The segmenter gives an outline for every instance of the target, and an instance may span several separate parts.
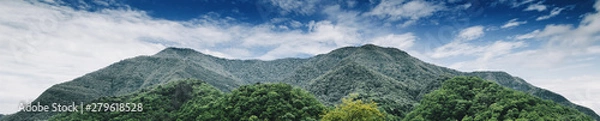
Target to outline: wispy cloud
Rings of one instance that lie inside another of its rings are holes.
[[[549,15],[539,16],[541,17],[536,18],[536,21],[539,21],[548,19],[558,15],[566,8],[554,8],[550,13]]]
[[[407,50],[414,45],[414,43],[416,40],[416,36],[415,36],[411,33],[405,33],[407,34],[402,34],[398,35],[394,34],[390,34],[386,36],[376,37],[378,38],[373,38],[371,43],[373,44],[385,46],[390,47],[399,48],[397,49]]]
[[[309,15],[315,13],[319,4],[316,4],[320,1],[316,0],[267,0],[270,4],[280,9],[280,14],[284,14],[283,15],[292,13],[296,13],[302,15]]]
[[[526,4],[536,1],[534,0],[523,0],[519,2],[519,0],[514,0],[510,3],[512,3],[512,7],[515,8]]]
[[[538,2],[537,4],[533,4],[529,5],[526,9],[523,10],[526,11],[533,11],[535,10],[539,12],[544,11],[547,9],[546,5],[543,5],[542,2]]]
[[[483,37],[485,32],[484,31],[484,27],[480,25],[476,26],[474,26],[466,28],[462,30],[458,33],[453,41],[449,43],[436,48],[432,54],[430,54],[432,58],[443,58],[455,56],[470,56],[474,54],[480,53],[484,51],[485,47],[479,47],[469,43],[467,43],[471,40],[477,39]]]
[[[597,87],[600,83],[598,80],[600,80],[600,73],[592,74],[589,75],[585,74],[569,78],[558,78],[560,79],[552,78],[542,78],[534,79],[534,81],[541,82],[547,82],[545,83],[539,83],[538,85],[543,88],[550,89],[562,95],[565,95],[566,98],[574,103],[587,106],[587,107],[595,110],[600,109],[600,102],[597,100],[600,100],[600,91]],[[570,87],[580,87],[578,88],[568,88]]]
[[[526,24],[528,22],[526,21],[517,21],[518,19],[516,18],[514,19],[512,19],[507,22],[507,23],[500,27],[503,28],[507,28],[514,27],[518,26],[522,24]]]
[[[364,15],[378,16],[377,17],[390,21],[406,20],[401,26],[408,26],[413,24],[421,18],[430,16],[434,13],[446,9],[446,7],[442,5],[436,3],[425,1],[418,0],[410,1],[388,0],[384,0],[369,12]]]
[[[484,37],[484,27],[480,25],[478,26],[474,26],[461,30],[457,36],[456,40],[457,39],[461,41],[467,41],[477,39],[482,37],[483,35]]]

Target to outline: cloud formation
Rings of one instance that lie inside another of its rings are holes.
[[[406,20],[401,26],[407,26],[413,24],[421,18],[430,16],[434,13],[446,9],[445,6],[431,2],[419,0],[408,1],[396,0],[383,0],[373,9],[369,12],[366,13],[366,15],[370,15],[385,19],[391,21]]]
[[[541,17],[536,18],[536,21],[539,21],[548,19],[558,15],[566,8],[554,8],[550,13],[549,15],[539,16]]]
[[[477,46],[468,43],[468,41],[480,38],[484,35],[484,27],[480,25],[477,26],[474,26],[466,28],[460,31],[456,36],[454,40],[447,44],[441,46],[434,49],[434,53],[430,54],[432,58],[443,58],[455,56],[464,56],[471,55],[479,53],[481,53],[486,48]]]
[[[517,21],[518,19],[517,18],[513,19],[512,19],[507,22],[507,23],[500,27],[502,28],[506,28],[515,27],[520,25],[525,24],[528,22],[526,21]]]
[[[457,36],[456,40],[457,39],[463,41],[467,41],[476,39],[481,38],[484,34],[484,27],[480,25],[478,26],[474,26],[461,30]]]
[[[515,8],[526,4],[536,1],[534,0],[524,0],[520,2],[517,0],[512,0],[512,2],[511,3],[513,8]],[[503,1],[505,0],[500,0]]]
[[[398,35],[394,34],[390,34],[386,36],[383,36],[372,39],[372,44],[385,46],[390,47],[399,48],[397,49],[407,50],[414,45],[415,39],[416,41],[416,36],[415,36],[411,33],[407,33],[405,34]]]
[[[534,11],[534,10],[539,12],[544,11],[547,9],[546,5],[543,5],[542,2],[538,2],[537,4],[533,4],[529,5],[526,9],[523,10],[526,11]]]
[[[299,0],[301,1],[295,0],[268,0],[269,3],[271,3],[271,5],[278,7],[281,9],[280,14],[284,14],[283,15],[291,13],[295,13],[303,15],[309,15],[315,13],[317,9],[316,8],[318,7],[317,0]]]

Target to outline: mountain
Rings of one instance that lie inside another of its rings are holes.
[[[70,81],[55,85],[48,89],[34,101],[44,104],[51,102],[88,102],[101,97],[112,96],[120,96],[170,82],[188,78],[200,79],[222,91],[228,92],[242,85],[264,82],[280,82],[290,84],[307,90],[316,96],[319,101],[329,106],[340,103],[343,96],[353,92],[359,93],[361,99],[370,99],[378,102],[386,113],[402,118],[422,99],[424,95],[440,87],[443,81],[455,76],[475,76],[498,83],[499,85],[521,91],[544,99],[548,99],[566,106],[574,108],[598,120],[600,117],[590,109],[571,103],[563,97],[550,91],[536,87],[517,77],[512,76],[504,72],[462,72],[424,62],[411,56],[406,52],[393,48],[386,48],[368,44],[358,47],[346,47],[337,49],[327,53],[304,59],[291,58],[268,61],[256,60],[235,60],[225,59],[203,54],[191,49],[175,48],[167,48],[152,56],[141,56],[123,60],[109,66]],[[50,113],[29,113],[20,112],[3,118],[7,120],[22,119],[30,120],[45,119],[56,114]]]

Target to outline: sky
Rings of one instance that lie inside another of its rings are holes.
[[[208,0],[1,0],[0,8],[0,115],[17,112],[19,103],[32,101],[50,86],[71,80],[119,61],[141,55],[152,55],[167,47],[180,47],[191,48],[203,53],[230,59],[250,59],[271,60],[285,58],[304,58],[327,53],[337,48],[370,44],[401,49],[426,62],[467,72],[474,71],[503,71],[526,80],[533,85],[559,93],[571,101],[600,112],[600,36],[600,2],[591,0],[425,0],[301,0],[240,0],[234,1]]]

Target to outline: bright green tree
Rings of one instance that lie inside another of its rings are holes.
[[[277,84],[262,84],[244,85],[233,91],[214,103],[211,103],[203,108],[196,108],[196,112],[205,112],[200,114],[199,114],[196,120],[210,120],[233,121],[257,120],[268,121],[299,121],[314,120],[318,119],[319,115],[325,108],[313,95],[306,91],[287,84],[279,83]]]
[[[376,103],[372,101],[365,103],[361,100],[355,100],[356,94],[352,94],[348,97],[342,99],[342,104],[338,105],[335,109],[327,111],[326,111],[321,120],[324,121],[381,121],[385,120],[385,114],[380,112],[377,107],[377,103]]]

